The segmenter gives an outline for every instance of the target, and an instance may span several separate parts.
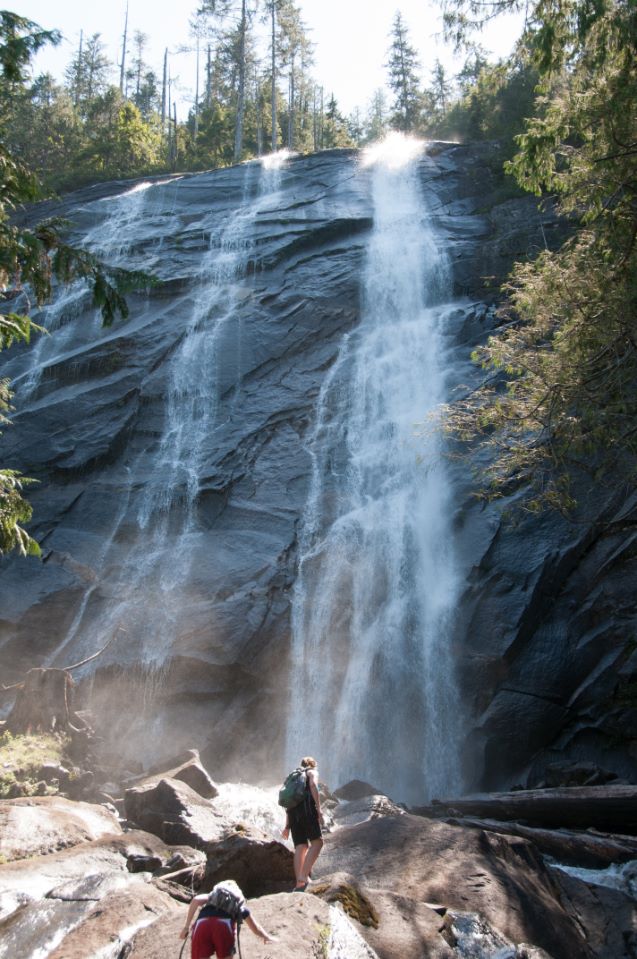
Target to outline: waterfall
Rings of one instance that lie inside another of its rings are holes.
[[[246,163],[243,170],[243,196],[238,206],[228,210],[223,221],[204,216],[198,227],[207,238],[183,313],[175,329],[175,345],[160,382],[154,388],[163,408],[156,435],[138,440],[136,458],[117,479],[122,492],[119,505],[93,559],[98,575],[85,591],[68,632],[55,655],[55,661],[62,661],[66,647],[88,651],[104,644],[122,628],[126,634],[119,644],[118,659],[138,663],[150,670],[160,670],[175,651],[185,630],[183,612],[188,609],[190,634],[200,631],[204,643],[211,633],[204,602],[213,587],[206,561],[211,551],[208,530],[198,511],[203,484],[214,471],[215,431],[231,405],[228,395],[239,391],[241,374],[241,302],[252,290],[247,274],[249,261],[255,254],[255,223],[277,198],[286,155],[277,155],[266,164]],[[144,213],[143,191],[130,192],[124,205],[118,197],[109,220],[88,236],[93,241],[100,235],[118,259],[124,251],[121,238],[128,225],[140,232],[142,254],[154,232],[147,222],[134,226]],[[145,476],[145,482],[136,488],[127,479],[128,474]]]
[[[445,361],[441,324],[450,292],[449,270],[441,244],[431,227],[418,184],[418,157],[423,145],[405,138],[396,138],[367,152],[360,175],[370,175],[374,218],[362,280],[360,325],[346,338],[319,396],[309,450],[313,463],[311,487],[299,539],[300,561],[293,602],[291,689],[286,756],[291,765],[306,753],[317,757],[323,778],[334,788],[353,778],[365,779],[397,800],[415,802],[458,790],[458,712],[450,638],[458,586],[449,489],[440,435],[416,436],[416,425],[445,398]]]

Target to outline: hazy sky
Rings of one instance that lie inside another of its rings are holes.
[[[440,8],[430,0],[300,0],[300,6],[315,46],[315,64],[311,72],[327,93],[334,93],[342,111],[348,113],[357,105],[364,110],[373,91],[385,83],[386,73],[383,65],[386,59],[391,25],[396,10],[400,9],[409,28],[411,41],[419,51],[424,85],[429,84],[432,63],[438,57],[452,72],[459,65],[437,37],[441,29]],[[65,37],[59,48],[40,54],[36,62],[37,71],[48,70],[59,78],[77,46],[81,28],[87,36],[99,32],[111,58],[115,61],[121,42],[127,0],[112,0],[98,3],[83,0],[8,0],[6,7],[49,28],[59,28]],[[171,61],[173,75],[178,74],[184,113],[186,101],[194,89],[195,60],[193,55],[176,53],[178,46],[188,44],[188,19],[197,6],[197,0],[183,3],[160,0],[129,0],[129,37],[137,29],[149,36],[147,60],[160,75],[164,47],[176,52]],[[517,32],[511,21],[497,24],[483,39],[484,46],[498,57],[509,52]]]

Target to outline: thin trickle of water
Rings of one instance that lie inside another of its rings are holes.
[[[447,915],[451,919],[450,930],[453,937],[455,954],[461,959],[518,959],[520,954],[516,946],[511,943],[491,926],[482,916],[472,913],[460,913],[451,912]],[[524,952],[525,957],[529,954],[525,947]]]
[[[456,724],[458,712],[449,639],[458,587],[447,479],[439,437],[415,438],[415,424],[445,398],[445,363],[439,324],[449,292],[449,270],[439,241],[431,229],[418,184],[417,143],[401,139],[402,164],[391,147],[369,156],[374,216],[362,286],[362,313],[359,327],[344,340],[340,354],[320,394],[310,448],[313,465],[311,487],[300,536],[300,562],[293,603],[291,697],[287,747],[289,763],[310,752],[318,757],[326,781],[335,787],[352,778],[363,778],[394,798],[413,802],[459,789]]]
[[[35,334],[31,346],[11,368],[13,385],[21,411],[33,399],[47,370],[62,362],[71,365],[74,355],[82,353],[88,344],[97,344],[100,339],[102,320],[100,311],[95,309],[88,320],[86,314],[90,301],[90,293],[84,280],[78,280],[57,290],[55,299],[37,315],[36,320],[50,335]],[[86,235],[83,242],[86,248],[108,266],[129,267],[129,253],[139,234],[139,225],[145,221],[156,194],[152,188],[163,185],[166,181],[145,181],[118,195],[100,200],[95,206],[99,208],[108,205],[109,215],[98,222]],[[141,270],[148,268],[149,263],[137,262],[135,268]],[[113,335],[102,331],[103,336]]]
[[[195,280],[191,306],[168,367],[162,430],[140,454],[149,471],[141,495],[124,483],[120,509],[97,560],[102,573],[98,587],[88,587],[66,641],[84,635],[86,624],[92,629],[91,648],[104,644],[122,624],[127,632],[123,645],[130,644],[140,665],[156,670],[157,687],[162,683],[161,669],[182,632],[182,610],[188,606],[191,626],[202,584],[191,573],[203,553],[210,552],[198,512],[202,482],[206,479],[215,448],[215,432],[228,407],[227,396],[241,387],[241,350],[240,305],[252,289],[246,273],[255,248],[255,222],[276,201],[286,157],[277,157],[267,169],[258,163],[244,164],[244,199],[220,226],[218,220],[202,218],[202,230],[211,236]],[[97,631],[90,610],[95,590],[108,597]],[[122,560],[121,535],[144,544],[142,548],[129,549]],[[129,203],[143,204],[144,191],[131,196]],[[114,233],[110,227],[101,233]]]
[[[603,869],[596,869],[571,866],[559,863],[548,863],[552,868],[560,870],[573,877],[589,884],[601,886],[621,891],[637,902],[637,860],[632,860],[621,864],[615,864]]]

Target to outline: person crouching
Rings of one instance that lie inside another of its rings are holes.
[[[238,924],[244,921],[250,930],[267,944],[277,941],[252,916],[239,886],[230,879],[216,885],[210,893],[196,895],[190,902],[187,917],[179,938],[187,939],[195,912],[200,909],[192,931],[191,946],[191,959],[208,959],[214,955],[219,959],[230,959],[235,953],[235,938]]]

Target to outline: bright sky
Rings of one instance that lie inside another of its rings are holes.
[[[437,57],[452,74],[461,66],[439,39],[441,29],[440,8],[431,0],[298,0],[315,46],[315,64],[311,73],[328,95],[333,92],[343,113],[349,113],[358,105],[364,112],[374,90],[385,85],[386,73],[383,65],[386,61],[392,20],[399,8],[408,26],[410,39],[419,52],[424,86],[430,82],[430,71]],[[40,53],[35,64],[37,72],[49,71],[58,79],[77,48],[81,28],[86,36],[99,33],[113,62],[119,57],[126,5],[126,0],[95,3],[82,0],[7,0],[7,8],[36,22],[47,29],[58,28],[65,37],[58,48]],[[195,86],[195,55],[177,52],[179,46],[188,44],[188,19],[197,6],[197,0],[183,3],[160,0],[129,0],[129,38],[138,29],[149,36],[147,59],[160,77],[165,46],[175,55],[171,58],[172,75],[178,75],[184,120],[188,101]],[[510,19],[495,24],[482,38],[482,43],[496,58],[509,52],[519,31]]]

